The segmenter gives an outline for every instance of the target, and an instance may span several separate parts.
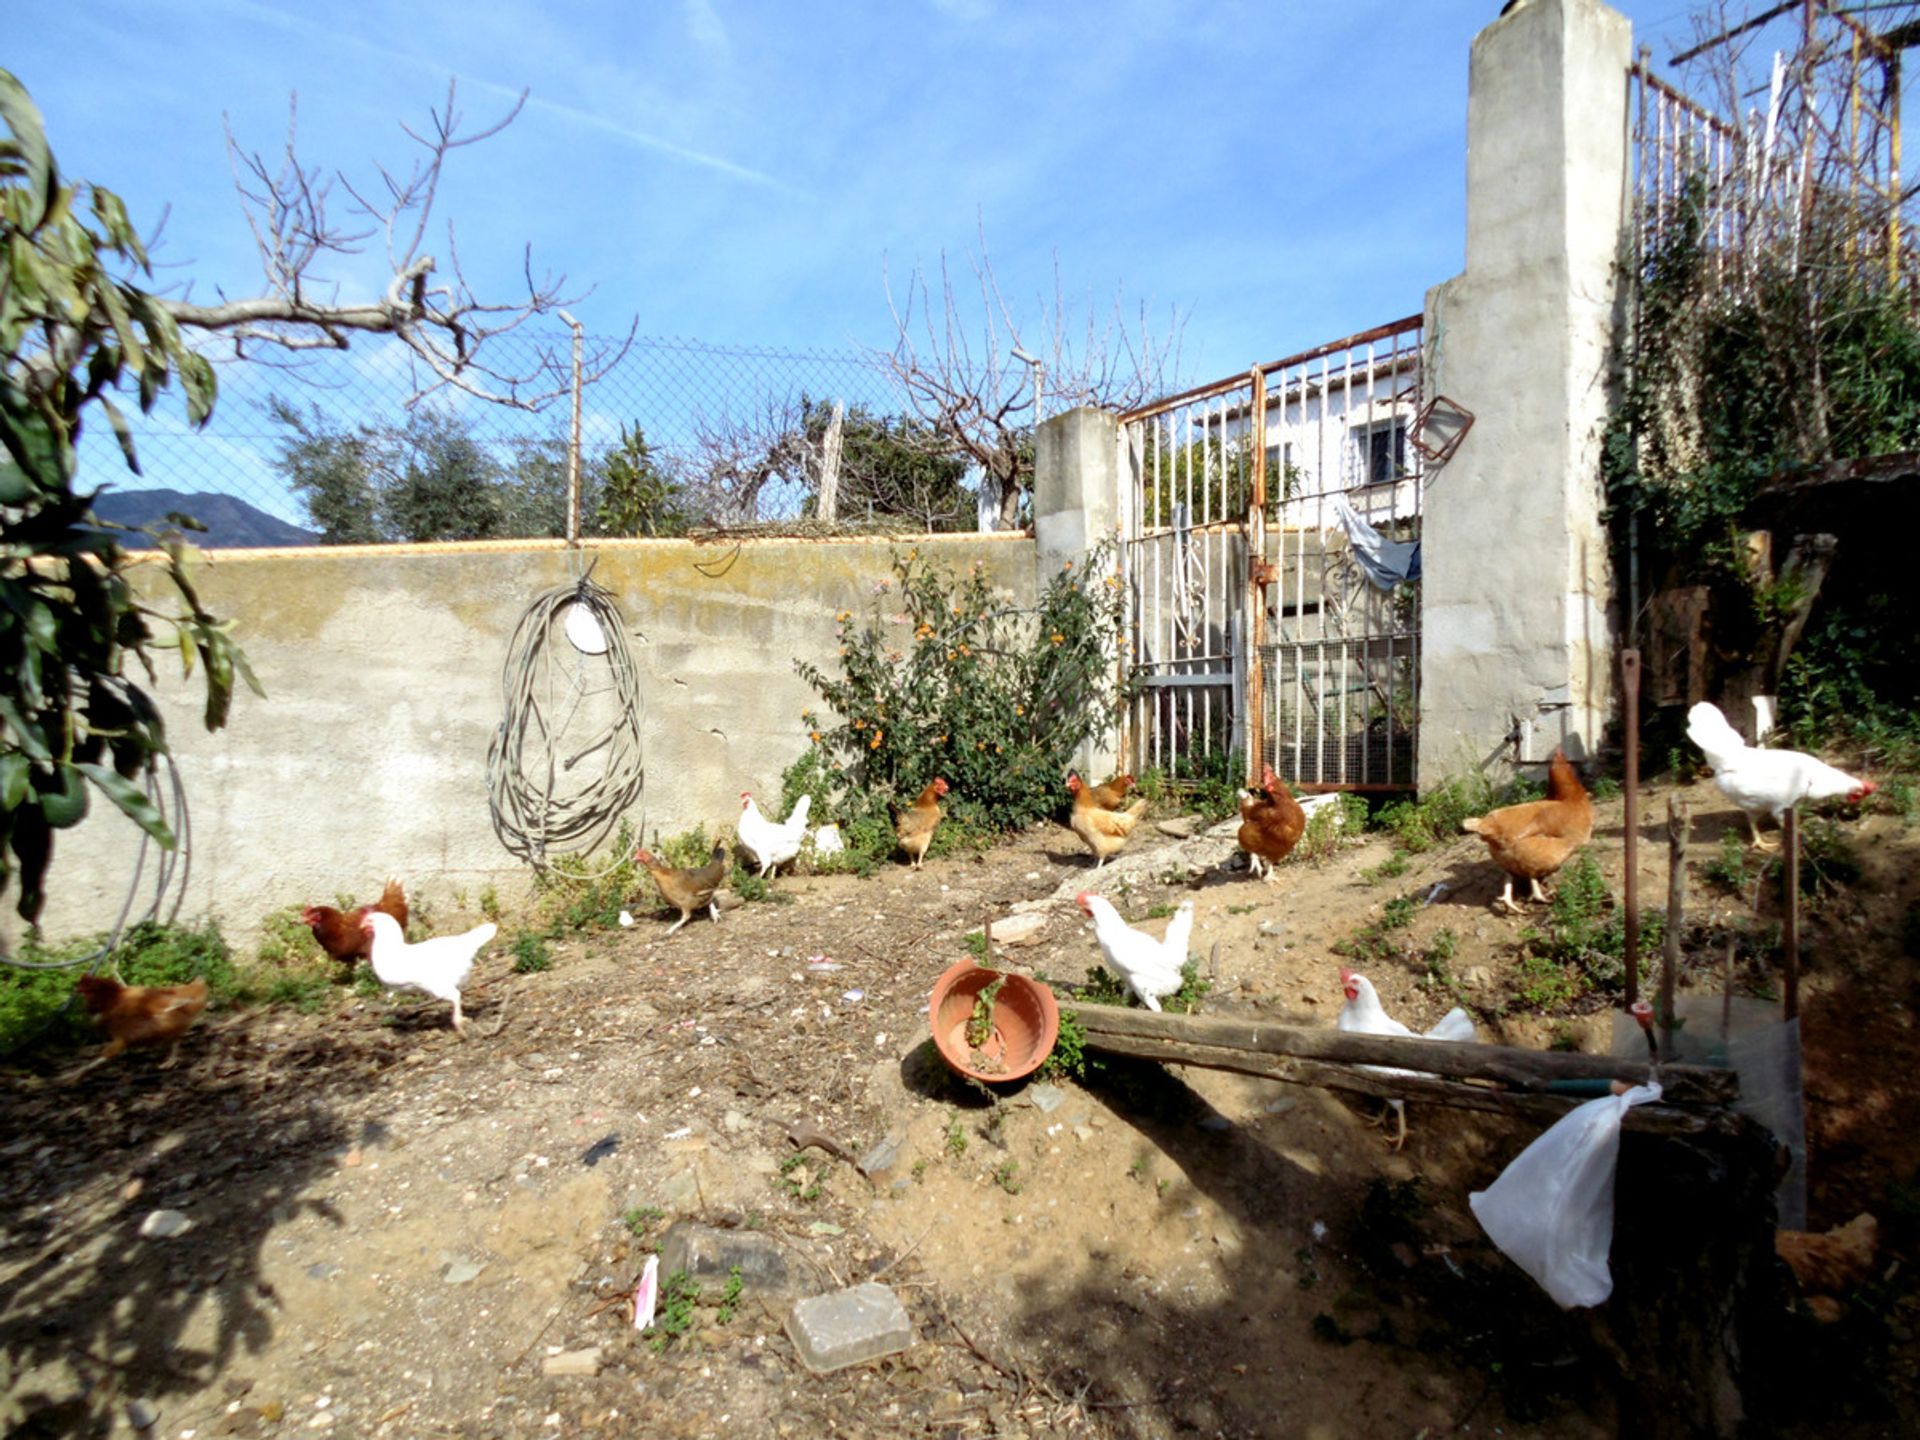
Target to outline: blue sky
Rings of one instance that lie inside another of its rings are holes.
[[[222,117],[246,148],[277,153],[297,92],[300,155],[376,185],[375,160],[404,169],[411,154],[399,123],[422,125],[457,76],[461,111],[476,123],[496,118],[526,86],[529,106],[503,135],[456,156],[439,199],[476,289],[505,298],[518,283],[522,253],[594,293],[573,308],[592,332],[688,338],[716,345],[838,350],[892,343],[885,284],[949,256],[961,273],[983,227],[1005,297],[1028,322],[1055,282],[1078,307],[1183,315],[1181,378],[1207,380],[1418,311],[1426,290],[1462,267],[1466,88],[1471,37],[1498,15],[1499,0],[1114,0],[1100,5],[1002,0],[657,0],[556,3],[358,0],[322,7],[277,0],[11,0],[5,63],[35,96],[63,171],[119,190],[143,228],[168,209],[161,281],[203,300],[256,293],[258,269],[229,173]],[[266,463],[273,447],[223,405],[213,437],[242,481],[148,481],[233,490],[300,522]],[[1629,0],[1623,7],[1662,56],[1693,36],[1688,0]],[[376,292],[387,273],[370,259],[326,271],[347,300]]]
[[[270,151],[283,140],[289,93],[299,93],[302,154],[368,177],[370,159],[405,160],[398,121],[420,122],[457,75],[465,113],[488,118],[530,86],[530,108],[503,136],[459,157],[442,200],[470,270],[504,288],[529,242],[537,262],[598,289],[577,311],[594,331],[625,329],[722,343],[835,348],[889,340],[883,277],[969,249],[982,222],[1004,290],[1021,306],[1050,291],[1055,257],[1068,294],[1183,311],[1187,368],[1219,374],[1418,310],[1424,290],[1460,269],[1467,45],[1500,8],[1494,0],[1053,4],[926,0],[800,5],[759,0],[551,4],[351,3],[319,7],[268,0],[12,0],[6,63],[36,96],[64,170],[117,188],[146,221],[172,205],[164,253],[205,299],[214,287],[245,294],[253,263],[224,155],[223,114],[246,145]],[[1644,32],[1690,35],[1685,0],[1646,0],[1626,7]],[[370,279],[342,273],[349,294]]]

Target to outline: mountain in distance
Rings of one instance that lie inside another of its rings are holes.
[[[206,532],[183,531],[188,542],[204,548],[256,548],[318,544],[317,534],[279,519],[235,497],[217,492],[186,493],[164,488],[145,489],[110,489],[94,499],[93,512],[99,519],[127,526],[151,525],[162,530],[168,528],[167,513],[180,511],[207,526]],[[136,533],[117,537],[126,548],[152,548],[153,541]]]

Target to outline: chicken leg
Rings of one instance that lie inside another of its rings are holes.
[[[1371,1128],[1384,1128],[1389,1114],[1395,1117],[1394,1134],[1387,1141],[1388,1149],[1398,1152],[1403,1148],[1407,1135],[1404,1100],[1388,1099],[1383,1102],[1383,1107],[1374,1118],[1365,1122]]]
[[[1524,904],[1513,899],[1513,877],[1509,874],[1501,896],[1492,904],[1496,911],[1517,916],[1527,914]],[[1530,890],[1527,903],[1551,903],[1552,892],[1541,885],[1541,881],[1536,877],[1530,879]]]

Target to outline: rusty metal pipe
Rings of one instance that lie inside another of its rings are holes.
[[[1625,1005],[1630,1011],[1638,999],[1640,922],[1638,900],[1637,846],[1638,840],[1640,651],[1630,647],[1621,652],[1623,742],[1625,754],[1623,835],[1624,845],[1623,905],[1625,909],[1624,923]]]
[[[1784,1019],[1791,1021],[1799,1014],[1800,844],[1796,805],[1787,809],[1784,818],[1785,883],[1786,887],[1783,938],[1784,960]]]

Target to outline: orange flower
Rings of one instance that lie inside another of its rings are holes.
[[[1069,571],[1073,569],[1073,562],[1069,560],[1063,563],[1063,569]]]
[[[955,660],[957,651],[949,650],[946,657],[948,661]]]
[[[948,740],[948,736],[945,734],[941,734],[936,738],[935,743],[938,744],[945,744]]]
[[[870,741],[870,749],[878,749],[882,743],[884,735],[884,731],[876,729]]]
[[[817,745],[821,742],[822,736],[819,731],[815,730],[810,732],[810,742]]]
[[[861,719],[856,719],[853,723],[855,729],[864,729],[866,724],[865,720]]]
[[[1064,643],[1064,635],[1058,632],[1054,632],[1050,637],[1051,643],[1057,646]]]
[[[1024,705],[1016,705],[1015,710],[1016,717],[1024,714]]]

